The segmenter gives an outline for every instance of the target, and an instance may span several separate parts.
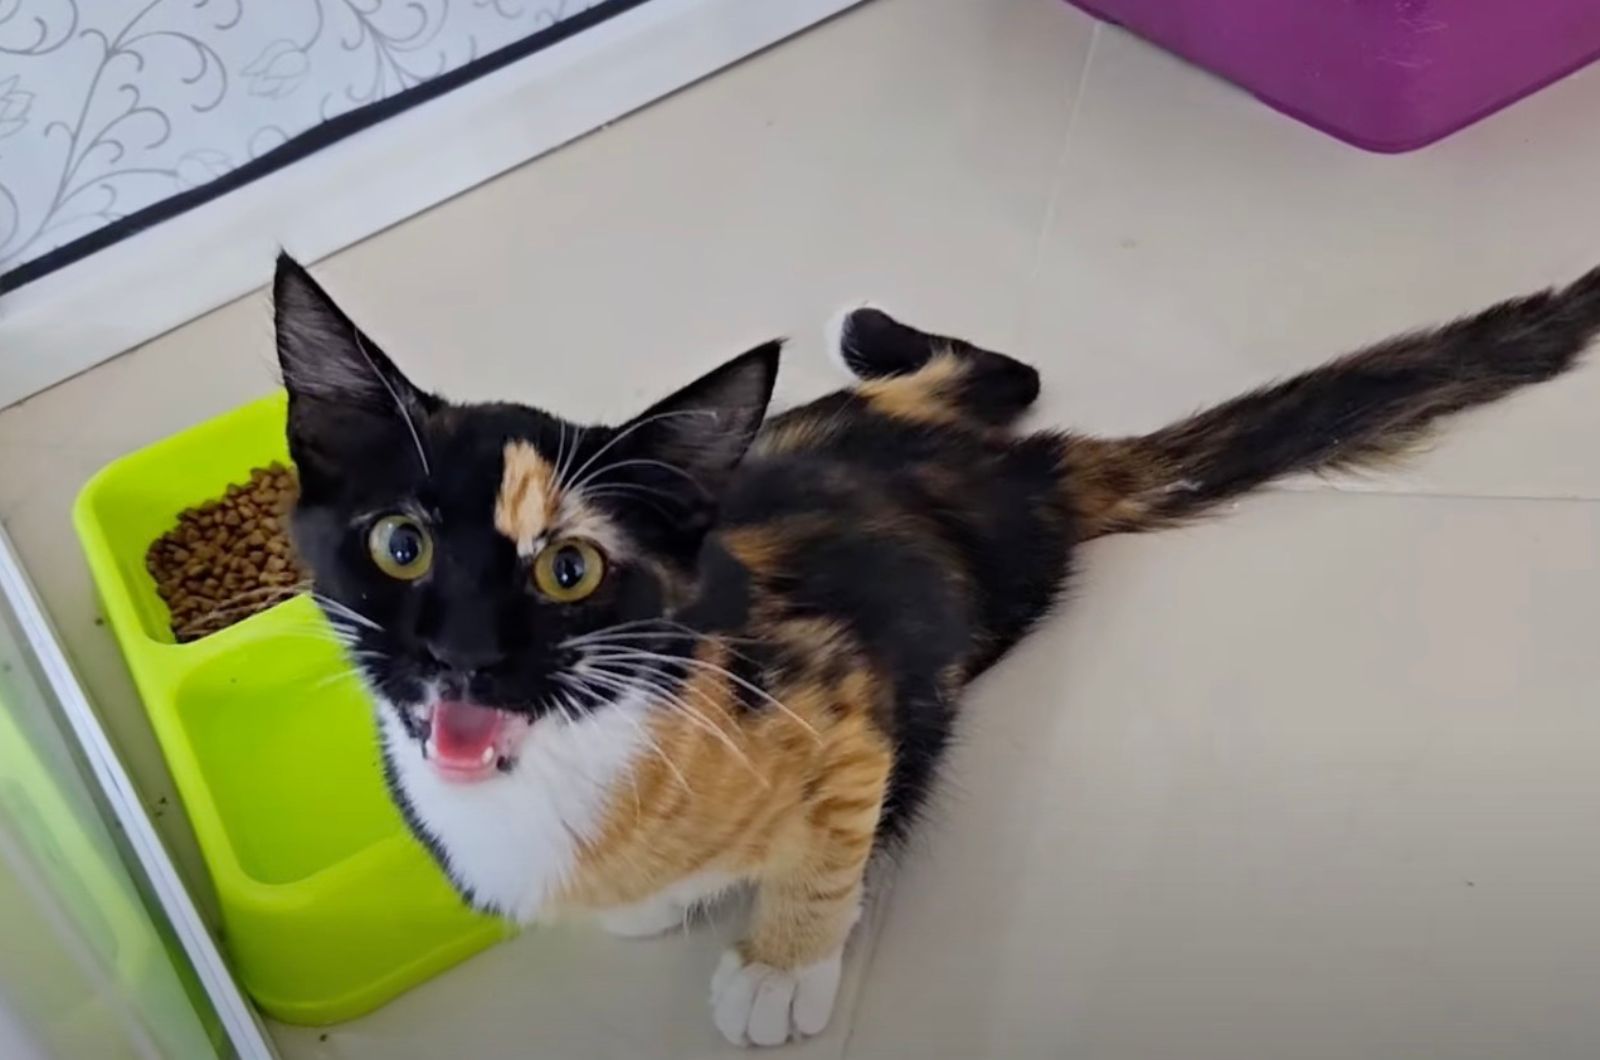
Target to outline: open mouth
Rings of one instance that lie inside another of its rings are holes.
[[[441,699],[434,704],[429,715],[429,733],[425,746],[425,756],[441,777],[451,781],[468,782],[484,780],[508,769],[513,760],[516,747],[528,726],[527,718],[509,712],[464,701]]]

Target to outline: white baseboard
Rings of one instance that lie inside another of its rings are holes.
[[[653,0],[568,39],[380,123],[218,198],[34,281],[0,299],[0,407],[14,403],[267,283],[280,246],[305,261],[317,260],[529,160],[855,4],[861,0]]]

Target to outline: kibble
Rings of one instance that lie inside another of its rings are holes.
[[[230,485],[220,499],[180,512],[177,525],[155,541],[146,554],[146,566],[170,612],[172,632],[179,643],[192,641],[237,623],[304,590],[309,584],[284,529],[299,488],[292,469],[276,463],[252,470],[248,483]]]

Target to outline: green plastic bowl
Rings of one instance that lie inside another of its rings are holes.
[[[327,1024],[364,1014],[419,982],[512,934],[509,924],[469,912],[402,821],[384,789],[371,703],[310,597],[300,596],[195,642],[177,644],[144,557],[151,542],[175,525],[179,511],[216,498],[259,466],[288,460],[285,436],[286,397],[279,392],[121,458],[92,477],[77,499],[73,518],[90,570],[179,790],[221,903],[227,947],[243,986],[266,1012],[289,1023]]]

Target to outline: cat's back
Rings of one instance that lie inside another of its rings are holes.
[[[718,517],[717,543],[735,560],[767,612],[838,618],[875,655],[889,662],[899,678],[920,681],[958,666],[965,673],[981,668],[1027,629],[1046,609],[1071,548],[1056,474],[1054,442],[996,438],[953,428],[940,429],[874,414],[845,392],[775,418],[737,472]]]
[[[785,620],[818,619],[839,624],[898,679],[922,678],[958,663],[972,645],[974,611],[960,560],[929,513],[895,489],[883,469],[828,448],[753,454],[743,463],[725,499],[713,538],[716,548],[734,561],[750,600],[746,634],[763,640],[766,627]]]

